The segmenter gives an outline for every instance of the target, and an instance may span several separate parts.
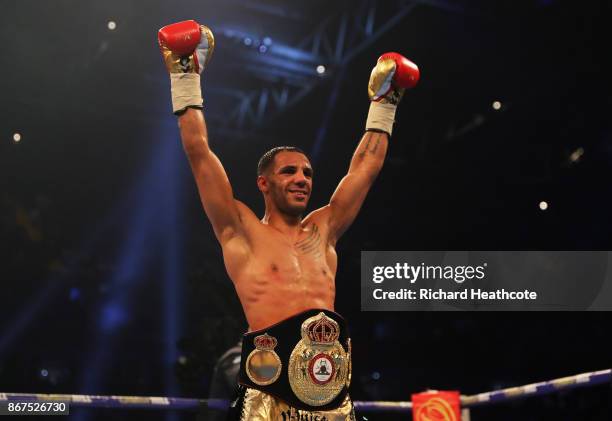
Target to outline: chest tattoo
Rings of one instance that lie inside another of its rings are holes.
[[[320,234],[318,228],[316,224],[312,224],[312,228],[309,233],[307,237],[295,243],[295,246],[300,254],[309,254],[315,257],[319,257],[322,255],[321,250],[321,239]]]

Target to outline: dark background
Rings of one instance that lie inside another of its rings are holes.
[[[1,6],[0,151],[0,392],[22,392],[207,397],[215,360],[237,341],[246,324],[181,149],[175,117],[171,115],[168,79],[155,42],[158,27],[191,17],[210,26],[216,35],[216,53],[203,77],[203,91],[212,147],[224,163],[237,196],[261,215],[264,206],[255,185],[255,165],[260,155],[275,144],[297,145],[310,153],[315,171],[312,209],[325,204],[347,168],[352,152],[363,131],[368,105],[365,86],[376,58],[385,51],[400,51],[420,66],[421,82],[400,104],[387,162],[353,227],[338,244],[337,310],[350,320],[354,344],[355,372],[351,395],[356,400],[409,400],[410,394],[427,388],[454,389],[470,394],[611,367],[610,313],[361,313],[359,306],[359,258],[362,250],[610,250],[612,142],[609,29],[610,3],[605,1],[312,1],[246,0],[208,1],[109,1],[101,2],[8,0]],[[473,410],[472,420],[612,420],[610,385]],[[76,410],[73,419],[162,419],[164,413]],[[370,10],[375,10],[371,34],[357,30]],[[348,28],[341,51],[334,50],[344,17]],[[276,106],[271,92],[287,92],[289,106]],[[317,34],[332,47],[312,50]],[[271,95],[259,114],[256,106],[267,91]],[[368,419],[394,419],[391,415],[371,414]],[[319,63],[327,67],[323,76],[314,70]],[[196,419],[192,413],[167,418]],[[111,31],[106,24],[112,19],[118,27]]]

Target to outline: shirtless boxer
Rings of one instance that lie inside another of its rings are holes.
[[[192,21],[186,21],[164,27],[159,32],[158,38],[164,60],[170,73],[173,109],[178,118],[182,143],[192,169],[204,209],[222,248],[226,269],[234,284],[249,324],[249,331],[243,338],[242,360],[239,374],[240,394],[230,411],[231,419],[250,420],[278,420],[311,419],[340,421],[354,419],[354,413],[348,393],[350,378],[350,341],[345,321],[334,311],[336,260],[335,244],[354,220],[372,184],[383,165],[397,105],[405,88],[414,86],[418,80],[418,68],[400,55],[391,52],[380,57],[372,72],[368,88],[371,104],[364,134],[352,158],[348,173],[341,181],[328,204],[303,217],[311,194],[313,171],[308,158],[301,150],[291,147],[274,148],[262,157],[258,166],[257,184],[265,200],[265,214],[261,220],[243,203],[235,199],[227,176],[221,163],[209,146],[200,85],[200,74],[210,59],[215,45],[211,30]]]

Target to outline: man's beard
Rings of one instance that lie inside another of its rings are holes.
[[[297,205],[289,203],[286,199],[280,200],[276,203],[278,208],[281,213],[294,217],[301,216],[305,210],[307,205],[306,201]]]
[[[292,206],[287,203],[282,203],[284,204],[278,204],[278,208],[281,213],[294,217],[296,217],[301,216],[304,212],[306,207],[305,203],[303,206]]]

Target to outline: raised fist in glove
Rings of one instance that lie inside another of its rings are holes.
[[[405,89],[414,87],[418,82],[420,75],[418,67],[413,63],[398,53],[389,52],[380,56],[375,67],[372,70],[368,86],[368,94],[371,101],[372,101],[366,125],[366,130],[373,130],[385,132],[391,135],[397,105],[403,96]]]
[[[210,29],[191,20],[165,26],[159,30],[158,35],[159,46],[167,69],[170,73],[172,94],[173,112],[178,113],[189,107],[202,108],[202,100],[200,84],[200,75],[212,56],[214,48],[214,37]]]

